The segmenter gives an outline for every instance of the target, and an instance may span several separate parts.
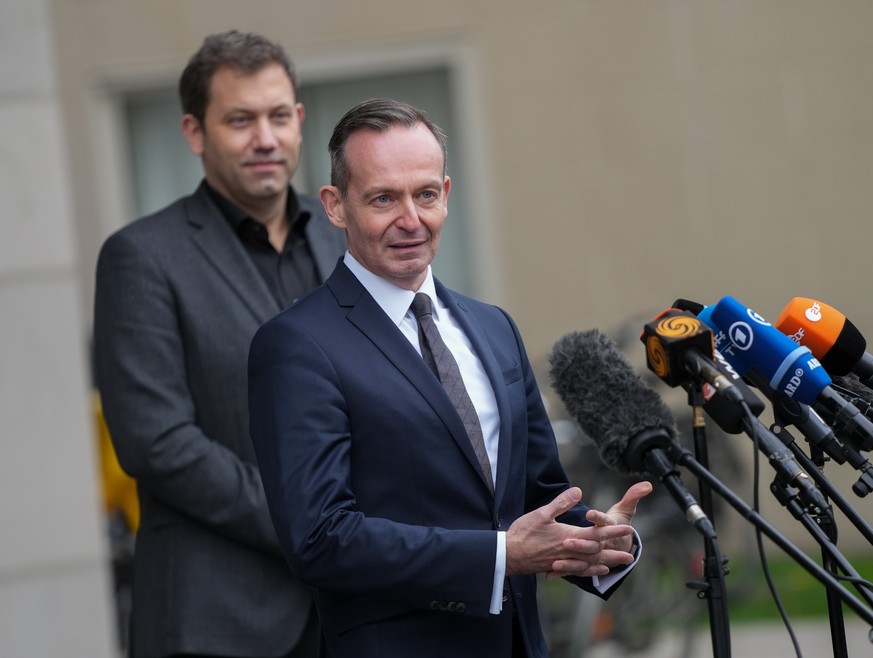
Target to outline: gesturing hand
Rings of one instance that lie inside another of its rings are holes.
[[[652,483],[642,481],[634,484],[627,490],[621,500],[615,504],[605,513],[590,509],[586,515],[587,520],[599,527],[611,525],[622,524],[630,525],[634,518],[639,500],[651,493],[653,489]],[[622,551],[629,551],[631,547],[632,535],[607,540],[603,545],[607,548]]]
[[[509,528],[506,535],[506,575],[547,572],[556,575],[573,575],[582,576],[605,575],[612,566],[630,563],[634,558],[627,552],[605,548],[606,543],[618,542],[625,538],[629,549],[632,527],[619,523],[624,514],[631,518],[638,500],[649,492],[627,495],[606,514],[598,513],[594,526],[584,528],[557,522],[556,518],[581,501],[582,491],[577,487],[572,487],[559,494],[553,501],[518,518]]]

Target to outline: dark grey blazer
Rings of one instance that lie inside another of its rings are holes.
[[[122,467],[137,479],[142,519],[136,543],[131,646],[135,658],[149,658],[178,653],[266,657],[288,651],[297,640],[311,602],[310,592],[295,580],[282,557],[268,511],[248,429],[246,365],[251,338],[260,325],[281,310],[232,229],[219,213],[202,184],[195,193],[114,233],[103,245],[97,265],[94,329],[96,375],[107,423]],[[313,215],[305,230],[322,280],[329,275],[346,246],[344,233],[330,225],[317,198],[300,196],[300,207]]]

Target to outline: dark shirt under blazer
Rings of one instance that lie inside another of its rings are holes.
[[[270,519],[248,429],[246,364],[250,341],[258,327],[281,309],[236,235],[202,186],[192,195],[121,229],[108,239],[101,250],[97,270],[94,329],[96,373],[106,419],[122,467],[137,479],[142,521],[136,542],[131,647],[136,658],[148,658],[184,653],[239,656],[270,656],[285,653],[296,643],[311,603],[310,592],[293,578],[283,558]],[[300,209],[312,214],[305,233],[321,279],[328,274],[345,248],[345,234],[330,225],[317,199],[299,196]]]

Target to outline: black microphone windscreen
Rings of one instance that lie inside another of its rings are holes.
[[[611,339],[597,329],[566,334],[556,342],[549,356],[551,383],[569,413],[578,423],[584,432],[597,444],[602,461],[610,468],[624,475],[637,475],[641,473],[628,465],[625,455],[630,440],[645,430],[659,429],[665,432],[672,441],[677,432],[673,415],[660,396],[644,384],[626,358]]]
[[[823,357],[819,359],[822,365],[831,377],[838,375],[845,375],[851,372],[853,368],[863,357],[866,347],[866,340],[857,328],[846,318],[839,335],[832,346]]]

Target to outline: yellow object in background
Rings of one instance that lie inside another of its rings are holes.
[[[100,465],[104,506],[107,513],[119,512],[123,517],[131,533],[135,533],[139,524],[139,507],[135,480],[125,473],[118,462],[110,436],[103,415],[99,393],[95,391],[93,395],[93,410],[95,417],[95,426],[98,434]]]

